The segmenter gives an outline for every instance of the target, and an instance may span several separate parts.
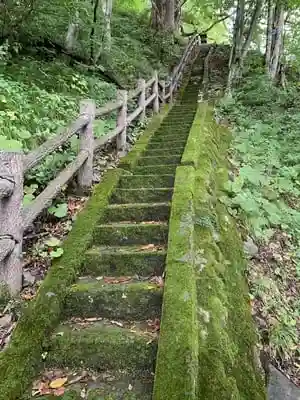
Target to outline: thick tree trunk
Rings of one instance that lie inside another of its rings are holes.
[[[276,78],[278,72],[279,64],[281,53],[283,49],[282,42],[283,38],[284,22],[285,18],[284,5],[279,2],[276,6],[274,22],[273,31],[272,49],[270,67],[270,75],[272,79]]]
[[[161,31],[164,29],[165,9],[164,5],[165,1],[166,0],[152,0],[151,19],[151,27],[157,31]]]
[[[167,0],[169,1],[165,2],[165,11],[164,28],[165,30],[173,33],[175,30],[175,18],[174,20],[175,14],[175,5],[174,1],[176,0]]]

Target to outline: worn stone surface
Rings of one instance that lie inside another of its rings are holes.
[[[300,389],[295,385],[284,375],[273,366],[271,364],[269,367],[269,375],[268,396],[268,400],[300,400]]]

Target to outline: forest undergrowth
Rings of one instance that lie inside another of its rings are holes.
[[[238,89],[234,91],[233,96],[222,100],[217,111],[233,129],[233,141],[229,156],[229,160],[233,174],[228,181],[225,188],[228,195],[221,198],[238,221],[244,236],[246,251],[249,257],[247,276],[250,288],[250,299],[254,317],[258,326],[261,348],[268,356],[273,364],[287,375],[295,384],[300,385],[300,301],[299,297],[300,281],[300,116],[300,92],[298,84],[290,82],[285,89],[274,85],[265,75],[263,69],[253,59],[248,66],[248,71]]]

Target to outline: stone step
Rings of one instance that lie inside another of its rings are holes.
[[[118,223],[98,225],[94,233],[94,245],[135,245],[160,244],[164,245],[167,243],[168,233],[168,224],[164,222],[153,222],[149,223],[141,223],[137,224],[131,223]]]
[[[146,331],[142,331],[138,329],[123,328],[112,325],[106,325],[100,321],[96,323],[89,323],[89,321],[83,321],[82,324],[78,322],[60,325],[52,337],[50,342],[45,343],[47,354],[44,365],[48,368],[89,368],[98,371],[107,371],[105,370],[117,371],[122,370],[130,372],[135,372],[137,376],[147,372],[153,372],[157,347],[157,341],[156,337]]]
[[[167,188],[161,187],[163,188],[148,188],[126,189],[118,189],[113,192],[111,199],[111,203],[120,204],[125,204],[139,202],[166,202],[171,201],[173,194],[173,188],[169,187]]]
[[[151,319],[159,316],[161,308],[163,289],[148,281],[141,282],[122,276],[124,277],[99,277],[99,280],[93,278],[87,277],[79,279],[77,283],[72,286],[69,291],[64,304],[63,314],[65,318],[78,317],[82,318],[101,317],[116,320],[114,319],[134,320]]]
[[[171,130],[163,136],[154,138],[153,136],[153,141],[159,142],[162,143],[169,143],[169,149],[172,149],[173,143],[173,142],[177,142],[179,141],[184,143],[185,141],[185,144],[188,138],[188,134],[190,129],[190,126],[187,130],[179,131],[178,132],[178,128],[174,130]]]
[[[167,174],[163,175],[128,175],[121,177],[118,187],[119,189],[150,188],[162,188],[173,187],[175,178],[174,179],[174,175]]]
[[[168,149],[164,148],[160,149],[161,148],[153,149],[148,149],[142,154],[145,156],[152,156],[177,155],[182,155],[183,153],[184,148],[182,147],[175,148],[172,146],[173,147]]]
[[[180,164],[181,159],[181,155],[178,155],[174,156],[146,156],[140,157],[138,161],[138,165],[145,166],[165,165],[176,164],[174,165]]]
[[[182,152],[183,151],[186,145],[186,140],[176,140],[172,141],[172,146],[169,145],[171,144],[163,141],[159,141],[152,139],[149,143],[147,147],[147,150],[164,149],[171,151],[170,150],[171,147],[178,148],[182,148]]]
[[[149,166],[149,165],[135,167],[133,171],[133,174],[142,175],[148,175],[155,174],[159,175],[168,174],[168,175],[175,174],[177,166],[177,164],[171,164],[167,165],[153,165]],[[181,157],[181,151],[178,155]],[[146,157],[149,154],[145,154]]]
[[[107,207],[104,214],[103,221],[107,223],[122,221],[132,221],[136,222],[151,221],[167,221],[169,217],[170,211],[170,205],[169,201],[164,203],[144,203],[118,204],[112,204]]]
[[[126,275],[151,276],[161,276],[163,272],[166,258],[166,247],[152,244],[137,246],[105,246],[93,247],[87,251],[82,272],[91,276],[97,277],[105,275],[110,276]]]

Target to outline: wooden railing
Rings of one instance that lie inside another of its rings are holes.
[[[76,173],[79,191],[85,192],[91,188],[93,173],[93,155],[96,150],[109,142],[116,141],[117,150],[121,152],[125,150],[127,138],[127,127],[137,119],[144,120],[147,109],[151,108],[154,114],[159,112],[160,106],[168,102],[172,102],[175,93],[180,85],[184,69],[196,56],[199,49],[200,40],[198,34],[190,40],[178,65],[167,82],[163,81],[159,82],[157,73],[148,81],[140,79],[135,90],[118,92],[116,101],[112,101],[101,107],[97,108],[93,100],[82,101],[80,105],[80,116],[60,133],[48,140],[36,149],[25,155],[20,152],[10,152],[0,151],[0,285],[5,284],[12,293],[16,293],[21,289],[22,277],[22,263],[21,258],[23,233],[43,210],[50,205],[61,189]],[[79,135],[80,142],[79,151],[75,159],[54,179],[47,186],[35,199],[30,205],[24,208],[22,207],[24,174],[39,163],[48,155],[54,152],[76,134]],[[98,139],[94,139],[93,128],[93,121],[113,113],[117,112],[116,128]],[[128,101],[135,101],[137,105],[133,112],[128,113]]]

